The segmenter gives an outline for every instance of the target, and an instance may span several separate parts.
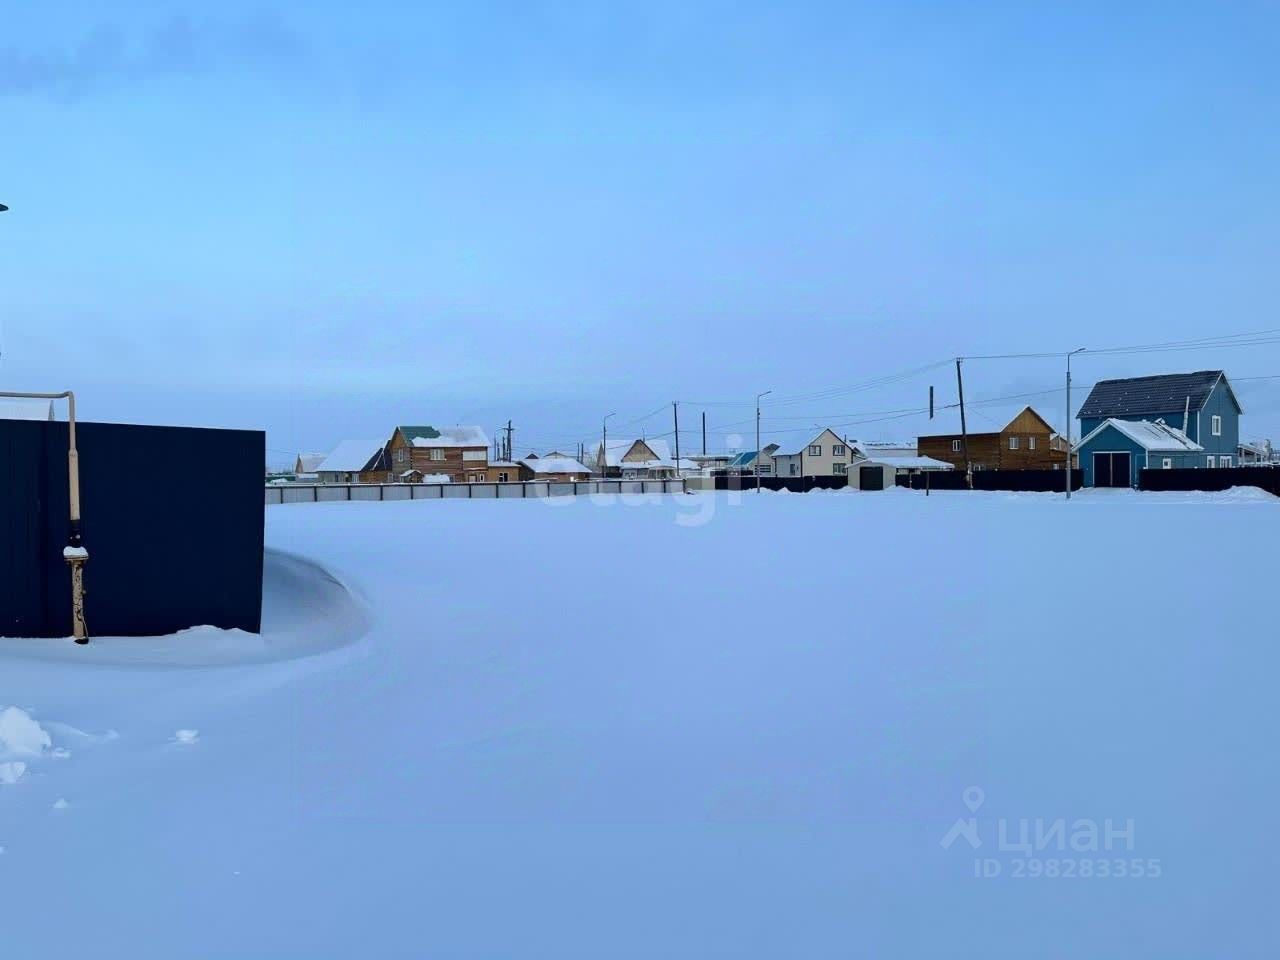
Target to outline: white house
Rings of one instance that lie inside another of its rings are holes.
[[[823,477],[846,476],[854,457],[850,444],[828,427],[805,443],[795,447],[780,447],[773,455],[775,475],[781,478],[794,477]]]

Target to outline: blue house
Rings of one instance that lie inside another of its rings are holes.
[[[1239,441],[1239,419],[1242,409],[1223,370],[1099,381],[1078,412],[1083,440],[1077,445],[1086,485],[1137,485],[1137,471],[1144,466],[1161,467],[1170,459],[1170,466],[1234,467]],[[1152,429],[1129,431],[1110,429],[1099,431],[1111,420],[1148,424]],[[1104,454],[1102,468],[1094,471],[1093,454]],[[1125,463],[1111,454],[1130,454]],[[1119,482],[1127,474],[1129,482]]]
[[[1153,421],[1135,421],[1108,418],[1097,425],[1074,448],[1083,473],[1083,485],[1093,487],[1134,487],[1138,485],[1139,471],[1145,468],[1191,468],[1200,466],[1204,455],[1202,446],[1160,419]]]

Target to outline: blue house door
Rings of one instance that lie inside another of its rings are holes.
[[[1115,487],[1126,488],[1131,486],[1131,471],[1130,452],[1115,452],[1111,453],[1093,453],[1094,477],[1094,487]]]

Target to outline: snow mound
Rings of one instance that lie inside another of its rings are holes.
[[[0,759],[38,756],[52,747],[52,740],[49,734],[25,711],[13,705],[0,710]]]
[[[265,551],[262,631],[259,635],[199,625],[165,637],[93,637],[89,646],[79,646],[68,640],[0,639],[0,656],[90,665],[170,667],[224,666],[292,660],[322,654],[353,644],[368,632],[369,612],[343,582],[318,563],[286,552],[269,549]]]

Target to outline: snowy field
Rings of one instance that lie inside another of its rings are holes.
[[[894,492],[673,496],[624,502],[460,501],[299,505],[267,509],[267,620],[263,638],[198,629],[168,640],[100,640],[86,650],[61,641],[0,641],[0,939],[5,957],[43,957],[1271,957],[1280,945],[1272,908],[1280,862],[1273,834],[1279,775],[1275,686],[1280,663],[1271,617],[1280,503],[1264,494],[1156,495],[919,494]]]

